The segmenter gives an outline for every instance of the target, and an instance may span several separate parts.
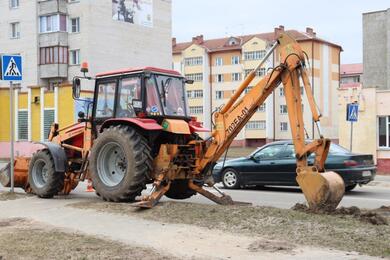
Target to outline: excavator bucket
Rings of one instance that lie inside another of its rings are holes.
[[[337,173],[333,172],[329,172],[319,173],[316,167],[309,167],[301,167],[297,172],[297,176],[296,180],[301,188],[308,203],[310,209],[315,211],[318,210],[331,211],[335,210],[343,197],[345,190],[344,181]]]

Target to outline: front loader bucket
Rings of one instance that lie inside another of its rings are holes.
[[[332,211],[336,209],[344,194],[345,190],[344,182],[342,178],[335,172],[329,172],[319,173],[316,167],[301,167],[297,173],[297,177],[296,179],[299,185],[303,192],[311,210],[319,210]]]

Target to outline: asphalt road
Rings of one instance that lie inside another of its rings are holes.
[[[305,198],[298,187],[274,187],[250,188],[235,190],[223,189],[222,184],[217,184],[216,186],[229,195],[236,201],[248,202],[258,206],[270,206],[282,208],[290,208],[296,204],[305,202]],[[377,208],[383,205],[390,206],[390,176],[377,176],[375,181],[362,187],[356,187],[353,191],[346,193],[340,205],[343,206],[355,206],[368,209]],[[85,192],[86,187],[86,183],[81,183],[73,193],[72,191],[72,197],[90,198],[97,196],[93,193],[89,193]],[[201,203],[208,204],[213,204],[213,202],[200,195],[196,195],[189,199],[182,201],[187,202]],[[151,186],[148,184],[148,189],[143,192],[143,194],[148,194]],[[0,191],[9,190],[8,188],[5,188],[0,185]],[[209,190],[218,195],[218,192],[210,188]],[[163,196],[162,201],[168,201],[169,199]],[[15,191],[21,191],[23,190],[17,189]]]

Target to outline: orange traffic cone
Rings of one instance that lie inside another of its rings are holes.
[[[91,179],[88,179],[87,182],[87,187],[86,192],[95,192],[94,188],[93,187]]]

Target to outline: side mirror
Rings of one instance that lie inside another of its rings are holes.
[[[259,157],[255,157],[253,154],[251,157],[250,155],[250,159],[256,162],[259,162],[260,160],[260,158]]]
[[[74,99],[78,99],[80,97],[81,87],[81,82],[80,78],[77,78],[77,77],[73,79],[73,83],[72,90],[73,97]]]

